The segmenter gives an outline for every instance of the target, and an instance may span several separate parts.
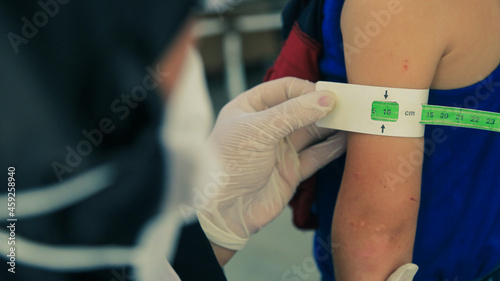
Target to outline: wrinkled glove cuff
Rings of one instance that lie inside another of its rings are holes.
[[[232,233],[229,233],[222,230],[214,224],[200,212],[197,211],[198,220],[208,239],[212,242],[222,247],[232,250],[241,250],[245,245],[248,239],[242,238]]]

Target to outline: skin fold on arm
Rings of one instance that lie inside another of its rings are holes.
[[[384,280],[401,265],[411,262],[412,258],[419,206],[423,150],[423,138],[408,138],[377,136],[356,133],[349,133],[346,166],[333,217],[332,230],[333,256],[336,279],[342,281]],[[427,89],[431,87],[434,75],[441,59],[447,52],[447,39],[443,34],[445,17],[439,15],[444,8],[433,1],[425,0],[421,1],[403,0],[384,1],[380,0],[346,0],[342,13],[341,22],[348,79],[349,83],[366,85],[421,89]],[[409,167],[402,163],[411,163]]]

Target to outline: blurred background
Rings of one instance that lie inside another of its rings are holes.
[[[230,99],[261,82],[267,70],[273,63],[280,51],[282,42],[281,27],[281,12],[287,1],[283,0],[266,1],[262,0],[224,0],[220,1],[206,1],[212,5],[209,12],[200,12],[196,25],[196,32],[199,38],[198,46],[203,58],[213,105],[216,114]],[[269,225],[252,237],[246,247],[235,256],[224,268],[229,281],[286,280],[284,281],[320,280],[320,276],[312,258],[312,250],[313,232],[299,230],[292,225],[291,209],[287,207],[283,213]]]

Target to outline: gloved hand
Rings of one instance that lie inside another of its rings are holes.
[[[388,281],[412,281],[419,268],[416,264],[410,263],[408,263],[398,268],[387,280]]]
[[[278,216],[290,200],[300,182],[313,174],[319,169],[345,152],[345,133],[316,127],[313,123],[323,117],[333,109],[336,99],[331,92],[325,91],[315,92],[315,84],[307,81],[294,78],[285,78],[262,84],[242,94],[225,106],[220,113],[209,139],[220,158],[226,176],[223,181],[218,183],[218,189],[211,192],[209,203],[197,210],[199,221],[210,241],[227,249],[238,250],[242,248],[250,236]]]

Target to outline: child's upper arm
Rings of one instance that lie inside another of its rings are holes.
[[[336,272],[340,280],[381,280],[402,264],[411,261],[419,205],[423,147],[423,138],[410,138],[388,137],[354,133],[349,133],[346,166],[334,216],[332,234],[344,247],[338,248],[334,257]],[[346,0],[342,14],[341,22],[348,79],[349,83],[378,86],[427,89],[431,86],[436,69],[446,48],[446,39],[441,35],[440,18],[433,15],[440,12],[434,1],[426,0],[414,1],[410,0]],[[403,162],[410,162],[411,168],[405,168]]]

